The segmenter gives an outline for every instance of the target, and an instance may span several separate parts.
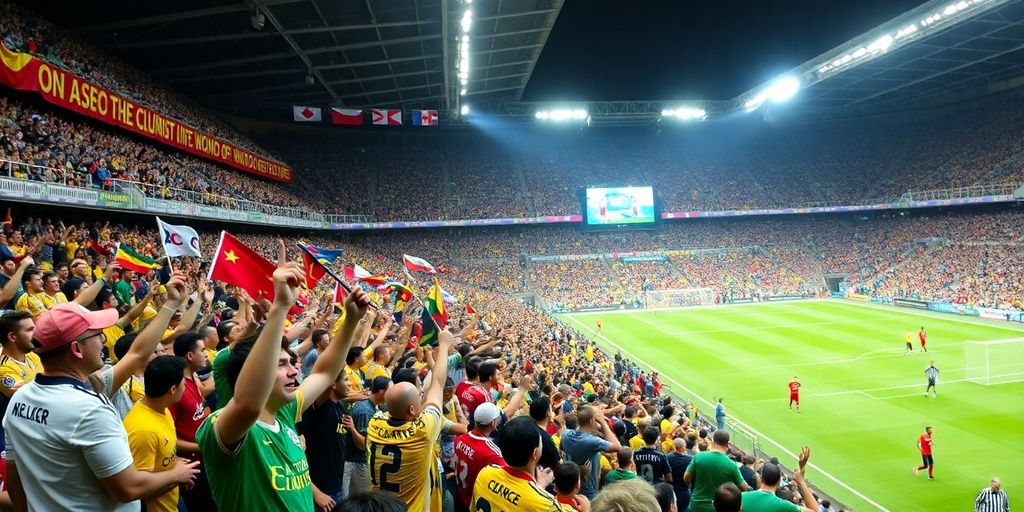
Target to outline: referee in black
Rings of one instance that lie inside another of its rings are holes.
[[[924,371],[928,382],[925,393],[925,397],[928,397],[929,390],[930,392],[931,390],[933,398],[937,398],[936,383],[940,373],[939,369],[934,365],[935,361],[932,360],[929,367]]]
[[[975,512],[1009,512],[1010,508],[1007,493],[1001,489],[1001,481],[994,477],[991,481],[991,485],[981,490],[975,501],[974,508]]]

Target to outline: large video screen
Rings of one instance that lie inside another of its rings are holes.
[[[585,189],[585,205],[584,220],[587,227],[612,226],[628,224],[653,224],[658,220],[655,205],[655,199],[652,187],[648,186],[640,187],[632,186],[628,187],[589,188]]]

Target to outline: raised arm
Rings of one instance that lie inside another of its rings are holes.
[[[805,467],[809,458],[809,447],[804,446],[800,454],[797,471],[793,473],[793,480],[797,485],[803,499],[803,508],[804,512],[819,512],[819,506],[815,496],[807,484],[805,477]]]
[[[214,426],[221,444],[227,447],[233,447],[246,435],[263,410],[271,394],[281,353],[281,344],[285,318],[290,308],[294,306],[298,284],[304,277],[302,270],[293,262],[287,261],[284,242],[279,240],[279,254],[277,268],[273,273],[274,299],[267,316],[265,325],[252,348],[238,376],[233,397],[221,411]]]
[[[139,333],[128,352],[113,367],[113,382],[110,389],[112,393],[120,388],[127,379],[138,370],[144,367],[160,342],[174,312],[184,299],[185,290],[185,275],[176,271],[165,286],[167,293],[167,299],[164,305],[143,331]]]
[[[73,301],[83,306],[87,306],[95,301],[96,297],[101,289],[109,282],[115,272],[119,272],[121,269],[120,265],[112,262],[105,270],[101,279],[97,279],[88,287],[80,293]]]
[[[431,372],[432,376],[429,388],[426,390],[424,404],[434,404],[440,407],[443,401],[443,392],[447,374],[448,362],[448,358],[445,356],[454,342],[454,336],[447,329],[438,332],[438,350],[439,356],[437,361]]]
[[[0,304],[5,304],[11,300],[16,295],[24,273],[28,267],[34,264],[34,261],[31,256],[26,256],[20,261],[16,271],[11,278],[0,291]]]
[[[304,379],[299,388],[304,396],[316,397],[322,394],[327,388],[333,384],[342,370],[346,356],[353,343],[356,326],[368,311],[369,299],[360,288],[355,288],[344,300],[345,318],[341,327],[335,334],[324,353],[319,356],[309,376]],[[305,408],[312,404],[312,400],[303,404]]]

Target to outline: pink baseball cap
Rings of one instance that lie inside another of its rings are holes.
[[[61,347],[73,341],[87,331],[104,329],[115,324],[120,316],[116,309],[107,309],[99,311],[91,311],[81,305],[72,302],[53,307],[39,316],[35,321],[35,327],[33,337],[40,347],[39,351],[44,352]]]

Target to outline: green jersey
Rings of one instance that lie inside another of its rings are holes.
[[[744,482],[736,463],[729,459],[724,453],[714,451],[700,452],[694,457],[687,468],[686,473],[691,473],[693,478],[690,508],[691,512],[714,512],[712,501],[719,486],[730,481],[738,486]]]
[[[745,512],[800,512],[801,508],[793,503],[779,498],[773,493],[765,491],[757,490],[742,493],[742,510]]]
[[[219,440],[214,427],[222,409],[212,413],[197,430],[196,439],[201,451],[213,496],[219,509],[253,512],[262,511],[313,511],[313,495],[308,463],[295,428],[303,403],[303,395],[299,392],[296,399],[277,412],[275,426],[256,421],[234,450],[227,449]]]
[[[617,468],[610,471],[606,476],[606,483],[610,484],[621,481],[634,479],[638,477],[638,476],[635,472],[618,468]]]
[[[231,352],[231,348],[225,348],[217,352],[211,364],[212,371],[218,400],[217,407],[218,410],[224,408],[233,396],[233,389],[229,384],[227,376],[227,365]]]

